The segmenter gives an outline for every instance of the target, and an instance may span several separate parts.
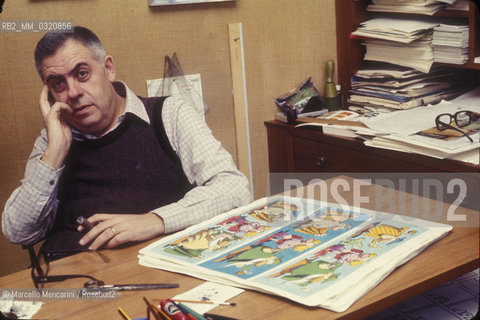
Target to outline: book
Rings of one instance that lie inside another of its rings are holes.
[[[297,119],[298,124],[294,127],[321,127],[324,134],[334,135],[353,138],[357,137],[356,130],[364,127],[363,123],[359,121],[351,119],[360,118],[363,116],[356,112],[349,110],[334,110],[326,113],[320,116],[314,118],[304,119]]]
[[[139,251],[139,265],[185,274],[210,281],[279,296],[304,305],[321,307],[338,312],[344,311],[399,266],[411,259],[432,243],[448,234],[452,227],[448,225],[392,214],[314,200],[278,195],[257,200],[248,205],[232,210],[154,242]]]

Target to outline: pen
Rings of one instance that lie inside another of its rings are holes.
[[[178,288],[180,284],[168,283],[157,283],[153,284],[135,284],[113,285],[105,285],[99,286],[96,288],[107,289],[115,289],[120,291],[124,291],[145,290],[166,289],[171,288]]]

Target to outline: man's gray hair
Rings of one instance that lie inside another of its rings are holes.
[[[100,64],[104,65],[106,54],[104,47],[96,35],[87,28],[79,26],[74,26],[73,32],[65,33],[53,32],[45,34],[37,44],[34,55],[35,59],[35,65],[38,73],[43,82],[44,79],[41,68],[42,61],[46,58],[55,54],[59,48],[63,46],[68,39],[72,39],[80,42],[91,51],[94,57]]]

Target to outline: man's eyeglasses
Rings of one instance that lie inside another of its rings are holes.
[[[55,257],[56,259],[60,255],[76,253],[77,251],[73,252],[71,251],[47,252],[39,251],[38,256],[35,252],[33,246],[28,246],[29,255],[31,263],[31,276],[34,284],[36,288],[43,288],[45,283],[58,282],[74,278],[85,278],[90,279],[83,286],[89,286],[93,285],[100,286],[104,285],[104,282],[93,277],[88,275],[80,274],[54,275],[48,275],[50,268],[49,260]],[[95,251],[102,256],[102,259],[106,262],[108,262],[108,258],[103,255],[99,252]],[[92,251],[90,250],[80,250],[83,251]]]
[[[439,131],[443,131],[448,129],[452,129],[461,133],[466,137],[473,143],[472,138],[462,130],[458,128],[466,127],[474,121],[478,120],[480,118],[480,114],[470,111],[459,111],[454,114],[444,113],[437,116],[435,120],[436,127]],[[456,127],[451,125],[454,120]]]

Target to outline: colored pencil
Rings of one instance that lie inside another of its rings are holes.
[[[118,309],[118,310],[125,319],[125,320],[129,320],[131,319],[124,311],[120,306]]]

